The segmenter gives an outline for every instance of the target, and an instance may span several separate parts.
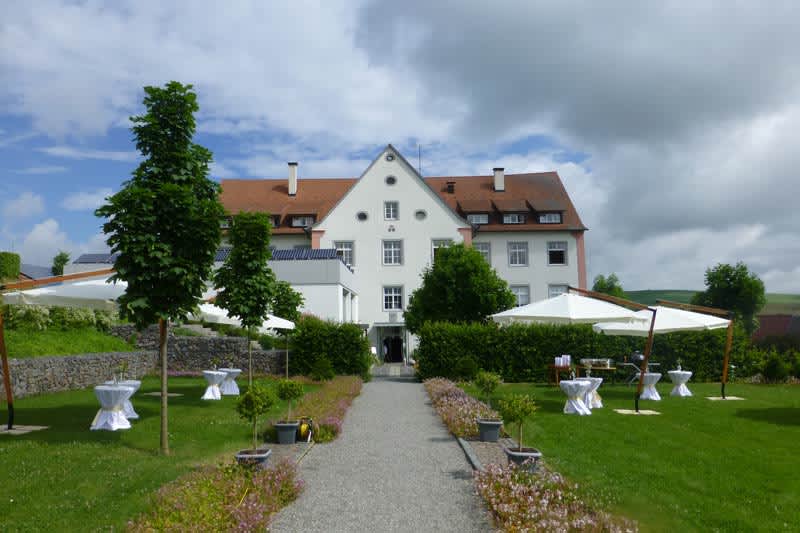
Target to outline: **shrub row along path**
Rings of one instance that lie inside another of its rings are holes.
[[[346,417],[340,437],[335,442],[314,446],[301,463],[301,476],[305,482],[304,492],[296,502],[280,512],[270,530],[278,532],[313,531],[415,531],[456,531],[463,532],[492,531],[479,497],[474,492],[471,469],[456,441],[449,434],[430,404],[422,385],[410,379],[390,376],[377,378],[365,385],[360,396],[355,399]]]

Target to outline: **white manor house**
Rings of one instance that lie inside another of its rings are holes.
[[[221,201],[230,215],[243,211],[269,212],[273,227],[271,245],[278,250],[270,264],[279,279],[285,279],[306,296],[305,312],[336,320],[361,323],[367,331],[371,344],[387,352],[388,361],[406,361],[415,341],[404,327],[403,313],[412,292],[419,287],[424,269],[432,264],[438,248],[462,242],[479,250],[515,293],[519,306],[564,292],[569,285],[586,288],[586,265],[584,243],[585,228],[557,173],[504,174],[504,168],[495,168],[490,176],[422,177],[391,144],[387,146],[358,178],[298,178],[298,162],[288,162],[288,177],[279,179],[222,179]],[[315,257],[328,265],[313,268]],[[332,257],[333,248],[342,261],[331,261]]]

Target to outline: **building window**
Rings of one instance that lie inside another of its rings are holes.
[[[503,224],[524,224],[526,221],[526,215],[519,213],[511,213],[503,215]]]
[[[509,287],[516,298],[516,306],[520,306],[527,305],[530,301],[530,295],[529,286],[525,285],[513,285]]]
[[[568,285],[548,285],[548,298],[552,298],[568,292]]]
[[[220,228],[223,229],[228,229],[231,227],[232,223],[232,218],[230,217],[225,217],[221,220],[220,224]]]
[[[567,265],[567,241],[556,241],[554,242],[548,242],[548,265]]]
[[[292,216],[291,223],[292,227],[305,227],[310,226],[314,224],[314,216]]]
[[[449,247],[453,243],[452,239],[432,239],[432,256],[434,262],[435,260],[439,249]]]
[[[273,227],[276,228],[280,226],[280,217],[279,215],[275,215],[271,217],[271,222]]]
[[[473,248],[479,252],[483,257],[485,261],[489,264],[491,264],[490,255],[490,243],[486,243],[482,242],[477,243],[473,242]]]
[[[397,181],[397,178],[394,176],[390,176],[392,175],[385,177],[385,183],[388,185],[395,185]]]
[[[354,244],[353,241],[335,241],[334,244],[338,256],[341,257],[344,263],[350,266],[354,266],[354,257],[353,248]]]
[[[528,266],[528,242],[510,242],[508,245],[509,266]]]
[[[383,240],[383,265],[402,265],[402,241],[398,240]]]
[[[384,203],[384,216],[385,220],[398,220],[399,210],[399,205],[397,201],[388,201]]]
[[[427,214],[425,210],[420,209],[415,212],[415,218],[418,220],[424,220],[427,216]]]
[[[561,213],[545,213],[539,215],[539,223],[548,224],[559,224],[562,222],[562,218]]]
[[[488,224],[488,219],[489,215],[486,213],[482,213],[478,214],[467,214],[467,221],[471,224]]]
[[[395,311],[402,310],[402,287],[398,286],[385,286],[383,289],[383,311]]]
[[[298,250],[309,250],[311,249],[311,245],[306,244],[302,244],[300,245],[295,245],[294,244],[293,249]]]

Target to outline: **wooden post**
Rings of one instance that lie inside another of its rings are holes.
[[[635,398],[635,411],[639,413],[639,401],[643,388],[643,382],[645,374],[647,370],[648,363],[653,344],[654,326],[655,323],[657,310],[656,309],[648,308],[652,313],[651,323],[650,325],[647,342],[645,347],[644,358],[641,364],[640,375],[639,381]]]
[[[0,358],[2,358],[2,362],[3,382],[6,393],[6,398],[8,409],[8,416],[7,429],[12,429],[14,421],[13,391],[12,389],[10,377],[10,369],[4,335],[4,326],[2,310],[0,308]]]
[[[728,379],[729,356],[732,347],[733,333],[733,327],[734,323],[732,318],[727,329],[726,343],[724,355],[723,367],[721,385],[721,395],[724,400],[725,398],[725,389]]]
[[[168,433],[168,407],[167,366],[167,332],[168,324],[165,319],[159,319],[160,341],[159,349],[161,361],[161,421],[160,444],[160,450],[163,455],[170,455]]]

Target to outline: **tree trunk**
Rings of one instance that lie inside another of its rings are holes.
[[[253,370],[252,347],[252,327],[248,327],[248,348],[249,370],[249,387],[252,388],[253,382]]]
[[[170,455],[168,435],[168,407],[167,364],[167,333],[168,323],[163,319],[159,319],[160,335],[160,341],[159,348],[161,363],[161,419],[160,442],[160,450],[162,455]]]

